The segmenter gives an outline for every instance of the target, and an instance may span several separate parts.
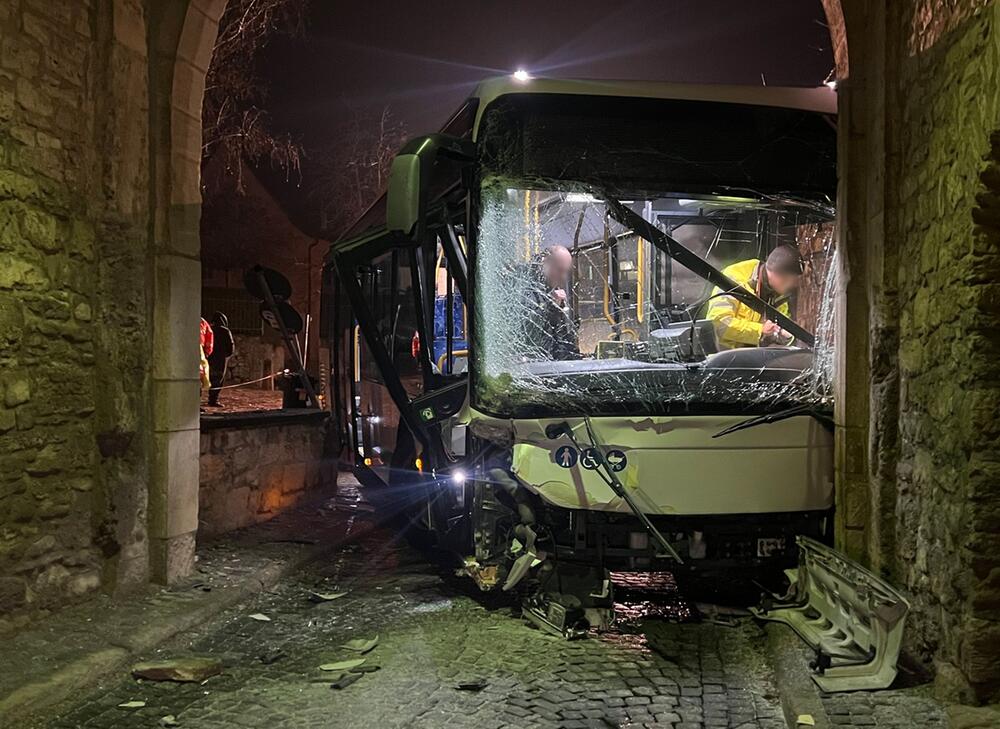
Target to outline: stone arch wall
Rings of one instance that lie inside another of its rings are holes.
[[[152,186],[151,192],[153,255],[153,334],[152,403],[154,427],[152,437],[153,466],[149,505],[149,526],[153,579],[167,583],[191,572],[198,521],[199,453],[199,396],[197,341],[201,288],[199,223],[200,219],[201,112],[205,80],[225,0],[178,0],[160,5],[150,18],[154,52],[149,64],[152,99],[150,107]]]
[[[842,324],[853,352],[846,353],[838,420],[838,540],[840,546],[907,591],[914,603],[905,637],[908,654],[934,667],[939,693],[952,700],[995,700],[1000,694],[1000,385],[1000,229],[998,225],[1000,85],[993,70],[1000,65],[1000,6],[992,0],[891,0],[885,3],[843,0],[844,37],[850,40],[850,73],[840,82],[840,215],[847,274]]]

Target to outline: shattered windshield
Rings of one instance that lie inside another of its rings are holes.
[[[548,413],[663,412],[761,413],[795,404],[823,402],[830,394],[835,259],[832,208],[790,200],[715,195],[647,194],[620,202],[777,309],[816,337],[811,347],[690,270],[613,218],[605,201],[590,193],[567,189],[510,186],[502,177],[484,180],[476,257],[475,340],[478,403],[485,411],[523,417]],[[784,269],[798,275],[776,275],[767,267],[777,251],[786,257]]]
[[[493,102],[484,112],[480,128],[479,224],[474,248],[473,395],[476,408],[502,417],[536,417],[578,414],[765,414],[800,406],[828,406],[833,366],[833,320],[836,271],[832,199],[836,188],[835,130],[825,115],[794,109],[687,100],[516,93]]]

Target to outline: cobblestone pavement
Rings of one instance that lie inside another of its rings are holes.
[[[763,631],[752,620],[686,622],[687,607],[664,582],[648,603],[641,591],[629,590],[619,630],[588,639],[568,642],[527,626],[508,606],[491,600],[402,542],[388,529],[358,529],[363,536],[322,562],[313,562],[280,583],[165,644],[146,659],[186,655],[218,656],[226,670],[201,685],[136,681],[125,672],[58,707],[57,718],[20,725],[28,729],[126,729],[157,726],[170,714],[181,728],[439,727],[460,728],[626,726],[777,729],[785,726],[775,679],[768,662]],[[935,705],[895,704],[877,693],[824,698],[830,717],[839,726],[939,726],[923,720],[941,711]],[[375,669],[343,689],[332,688],[333,675],[318,666],[358,656],[341,647],[348,640],[378,636],[378,645],[365,656],[364,668]],[[310,592],[347,594],[324,603],[309,600]],[[146,702],[139,708],[119,708],[130,700]]]
[[[174,715],[181,727],[472,727],[573,726],[784,727],[777,691],[765,660],[760,629],[748,622],[731,627],[708,623],[675,623],[656,618],[599,638],[568,642],[528,627],[508,607],[488,604],[441,568],[380,530],[373,532],[326,563],[311,565],[269,592],[231,610],[158,650],[158,655],[196,654],[220,656],[227,670],[203,685],[139,682],[124,676],[75,699],[59,718],[37,726],[98,728],[155,727],[165,715]],[[366,665],[380,668],[340,691],[330,688],[331,678],[317,667],[353,655],[338,646],[350,639],[379,636],[379,645],[367,655]],[[306,598],[311,591],[349,591],[343,598],[316,604]],[[482,681],[487,685],[478,691],[458,690],[458,684]],[[146,701],[142,709],[117,708],[126,701]],[[271,618],[269,623],[249,618],[256,612]]]
[[[915,728],[936,729],[949,726],[944,707],[930,695],[929,686],[909,689],[900,689],[878,692],[860,692],[823,696],[824,707],[832,727],[879,727],[905,729]]]

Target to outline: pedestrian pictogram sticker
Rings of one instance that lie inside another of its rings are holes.
[[[567,445],[563,445],[555,451],[554,456],[556,464],[563,468],[571,468],[576,465],[578,458],[578,452],[574,447]]]

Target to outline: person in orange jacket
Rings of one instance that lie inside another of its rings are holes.
[[[209,323],[204,318],[200,318],[200,361],[199,376],[202,388],[210,388],[209,370],[209,366],[207,358],[213,351],[214,338],[212,329]]]

